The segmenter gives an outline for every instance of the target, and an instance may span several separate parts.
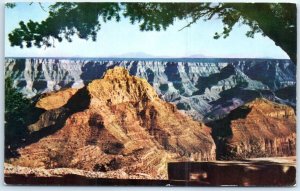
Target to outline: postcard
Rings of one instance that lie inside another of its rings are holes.
[[[296,111],[297,15],[296,4],[288,3],[159,2],[10,2],[5,4],[5,147],[4,179],[7,185],[35,185],[136,186],[294,186],[296,182]]]

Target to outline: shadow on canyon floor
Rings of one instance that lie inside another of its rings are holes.
[[[228,147],[227,138],[232,136],[233,135],[231,127],[231,121],[233,120],[246,118],[249,113],[251,112],[251,108],[244,106],[245,107],[240,107],[234,110],[225,118],[221,119],[211,122],[207,123],[206,125],[212,129],[212,133],[211,134],[213,138],[216,145],[216,156],[217,160],[221,160],[225,158],[229,157],[230,151],[228,151]]]

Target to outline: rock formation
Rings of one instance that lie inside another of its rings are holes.
[[[265,99],[255,99],[255,100],[232,111],[226,118],[207,124],[212,127],[212,133],[217,146],[217,158],[228,157],[247,158],[252,157],[275,156],[286,156],[295,155],[296,149],[296,117],[294,111],[291,107],[269,101]]]
[[[49,94],[40,99],[37,106],[47,110],[38,122],[34,124],[34,130],[41,128],[49,129],[55,126],[60,126],[57,131],[19,150],[20,157],[11,160],[11,164],[29,167],[54,168],[64,167],[101,172],[115,171],[125,175],[141,174],[147,179],[166,178],[167,163],[173,161],[203,161],[215,159],[215,145],[211,136],[209,128],[177,110],[175,106],[160,99],[156,92],[146,80],[130,75],[126,69],[120,67],[116,67],[107,71],[102,79],[94,80],[85,87],[78,90],[67,90]],[[59,120],[51,119],[51,112],[66,116]],[[51,126],[43,125],[44,121],[48,122]]]
[[[61,90],[57,92],[47,93],[44,94],[43,97],[40,98],[36,105],[37,108],[39,108],[47,110],[51,110],[59,108],[65,105],[68,101],[78,90],[79,89],[72,88],[68,88],[70,89]]]
[[[283,97],[279,95],[281,89],[288,87],[295,92],[296,76],[296,66],[288,60],[266,59],[163,59],[123,59],[109,58],[105,59],[97,58],[93,59],[83,58],[58,59],[52,58],[29,58],[25,59],[19,58],[7,58],[5,61],[5,75],[11,77],[14,81],[14,85],[25,95],[30,97],[42,93],[55,91],[61,88],[79,88],[102,76],[105,71],[116,66],[121,66],[126,68],[130,74],[146,79],[151,84],[162,99],[176,105],[178,109],[184,111],[195,119],[202,121],[209,121],[224,117],[232,110],[256,98],[264,97],[276,102],[281,103],[288,104],[294,107],[296,102],[292,94]]]

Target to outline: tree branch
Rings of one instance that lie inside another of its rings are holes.
[[[47,12],[41,3],[40,1],[39,3],[38,3],[41,8],[44,12]]]

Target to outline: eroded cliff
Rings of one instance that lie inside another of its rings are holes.
[[[215,58],[203,59],[150,59],[94,58],[24,58],[7,58],[5,61],[5,75],[14,81],[14,86],[26,96],[31,97],[42,93],[55,91],[64,88],[79,88],[91,82],[91,81],[102,77],[106,70],[119,66],[126,68],[130,74],[146,79],[150,85],[151,84],[162,99],[168,102],[175,104],[178,109],[184,111],[195,119],[201,121],[209,121],[221,118],[225,116],[232,110],[257,98],[263,97],[273,101],[290,105],[295,108],[296,104],[295,95],[291,92],[296,92],[296,69],[295,64],[288,60],[266,59],[219,59]],[[291,93],[284,96],[279,92],[289,87]]]
[[[41,99],[38,106],[48,111],[44,114],[51,112],[63,112],[66,119],[61,128],[54,133],[39,140],[23,148],[19,149],[20,157],[12,160],[12,164],[30,167],[52,168],[65,167],[104,172],[113,171],[118,172],[126,178],[128,174],[132,175],[137,174],[149,179],[166,178],[167,163],[173,161],[203,161],[215,159],[215,146],[208,127],[194,120],[190,117],[178,111],[175,106],[160,99],[156,92],[146,80],[130,75],[126,69],[120,67],[116,67],[107,71],[102,79],[92,81],[85,87],[77,91],[69,90],[50,94]],[[40,117],[40,123],[36,123],[35,128],[43,124]],[[60,97],[64,97],[63,101],[55,102]]]
[[[213,122],[208,125],[212,127],[214,139],[217,145],[217,152],[218,158],[234,157],[239,158],[262,157],[267,156],[284,156],[295,155],[296,149],[296,118],[294,110],[288,106],[272,102],[265,99],[255,99],[255,100],[234,110],[224,119]]]

